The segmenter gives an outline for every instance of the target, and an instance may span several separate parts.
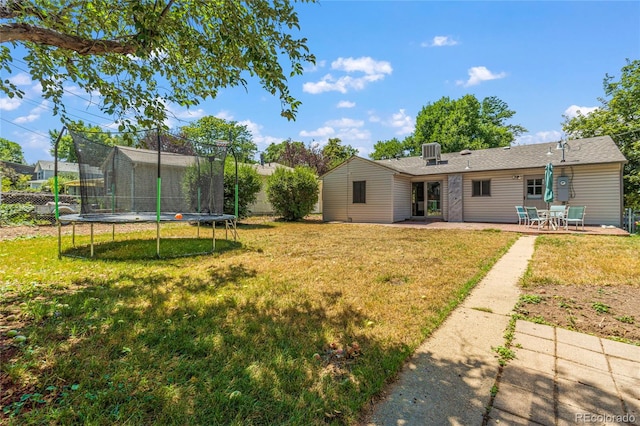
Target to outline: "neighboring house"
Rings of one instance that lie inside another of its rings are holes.
[[[558,150],[556,142],[440,154],[440,144],[427,144],[423,146],[423,156],[374,161],[355,156],[322,176],[323,220],[331,221],[392,223],[407,220],[441,220],[455,222],[478,222],[517,223],[516,205],[547,207],[543,199],[545,187],[544,176],[545,167],[550,161],[554,167],[554,204],[562,204],[586,206],[585,224],[594,225],[610,225],[621,226],[623,211],[623,166],[627,161],[609,136],[568,141],[564,150]]]
[[[34,180],[29,181],[30,187],[34,189],[40,188],[48,179],[54,177],[55,171],[55,161],[42,160],[38,160],[35,166],[33,173]],[[77,178],[79,175],[79,165],[76,163],[69,163],[58,161],[58,173],[59,175],[63,174]]]
[[[262,184],[261,190],[257,195],[256,201],[250,205],[248,208],[251,215],[271,215],[275,213],[274,209],[270,202],[269,202],[266,190],[267,186],[267,180],[270,175],[272,175],[276,168],[281,167],[291,170],[294,170],[287,166],[273,162],[272,161],[271,163],[257,164],[252,165],[260,176]],[[313,213],[322,213],[322,199],[320,196],[318,202],[314,208]],[[318,183],[322,186],[322,181]]]

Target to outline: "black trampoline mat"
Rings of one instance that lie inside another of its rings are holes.
[[[67,223],[79,222],[96,223],[127,223],[158,222],[158,215],[154,212],[138,212],[136,213],[105,213],[77,214],[63,215],[59,216],[60,222]],[[235,215],[218,215],[191,213],[171,213],[167,212],[159,214],[159,222],[218,222],[235,220]]]

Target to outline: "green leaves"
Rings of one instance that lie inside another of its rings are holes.
[[[308,167],[297,167],[293,170],[287,169],[279,166],[275,171],[268,179],[267,193],[269,201],[273,206],[277,214],[287,221],[295,221],[303,218],[312,212],[314,206],[318,200],[319,186],[316,175]]]
[[[587,115],[579,114],[575,117],[564,116],[563,130],[572,139],[607,135],[611,136],[629,162],[625,165],[623,176],[625,206],[640,209],[640,128],[638,124],[640,118],[640,60],[627,60],[627,64],[622,68],[620,78],[616,81],[614,76],[606,75],[603,84],[604,91],[606,98],[600,98],[601,106]]]
[[[244,71],[255,77],[266,91],[281,99],[283,117],[293,120],[301,103],[289,94],[287,78],[302,73],[305,62],[315,63],[315,57],[308,52],[305,38],[296,38],[291,31],[300,29],[292,0],[271,1],[267,0],[205,2],[198,0],[139,2],[124,0],[96,0],[72,3],[56,0],[33,0],[28,7],[19,2],[9,2],[10,17],[1,24],[7,40],[23,44],[29,53],[25,58],[33,79],[42,82],[44,97],[54,102],[54,112],[60,114],[63,121],[68,119],[62,99],[64,84],[71,80],[89,93],[99,91],[102,111],[116,115],[124,126],[140,125],[153,128],[166,119],[166,102],[174,102],[182,106],[195,105],[203,99],[215,97],[220,88],[249,84],[241,76]],[[12,60],[9,49],[4,46],[0,52],[0,67],[10,72]],[[22,95],[20,91],[8,81],[0,81],[0,89],[10,97]],[[18,31],[16,25],[24,25],[29,31]],[[282,67],[287,61],[289,70]]]
[[[442,147],[442,152],[456,152],[465,149],[482,149],[507,146],[514,141],[516,136],[526,131],[523,126],[507,124],[507,120],[513,117],[515,111],[508,109],[508,104],[496,97],[486,97],[481,102],[473,95],[466,95],[456,100],[444,97],[432,104],[428,104],[421,110],[416,119],[416,127],[414,136],[405,147],[413,155],[420,155],[422,143],[438,142]]]

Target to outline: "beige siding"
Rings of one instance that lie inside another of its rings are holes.
[[[324,221],[347,221],[347,203],[351,200],[347,200],[348,172],[347,164],[344,164],[324,176],[322,190],[322,200],[323,208],[322,212]]]
[[[341,221],[381,223],[391,223],[393,219],[393,180],[394,172],[369,161],[356,157],[323,177],[323,219],[327,221]],[[354,181],[366,181],[366,203],[353,203],[353,197],[352,190]]]
[[[411,180],[397,175],[393,181],[393,221],[397,222],[409,219],[411,218]]]
[[[518,221],[515,211],[515,205],[522,205],[525,191],[524,175],[544,174],[538,169],[527,169],[529,170],[467,173],[463,177],[463,196],[464,222],[483,222],[514,223]],[[564,175],[571,178],[572,197],[569,205],[587,205],[586,223],[593,225],[613,225],[620,226],[621,204],[620,164],[609,165],[559,166],[554,167],[554,193],[557,194],[557,177]],[[491,197],[472,197],[472,181],[491,179]]]
[[[621,226],[621,188],[620,173],[621,165],[616,164],[612,165],[599,165],[580,167],[565,167],[565,175],[570,177],[571,198],[569,204],[586,206],[585,224],[594,225],[610,225]],[[561,167],[555,167],[553,176],[560,176]]]

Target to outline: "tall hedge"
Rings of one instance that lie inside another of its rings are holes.
[[[317,177],[313,171],[306,167],[296,167],[294,170],[278,167],[271,176],[267,179],[267,195],[269,200],[277,214],[287,221],[295,221],[303,218],[313,211],[313,209],[318,200],[319,188]]]

